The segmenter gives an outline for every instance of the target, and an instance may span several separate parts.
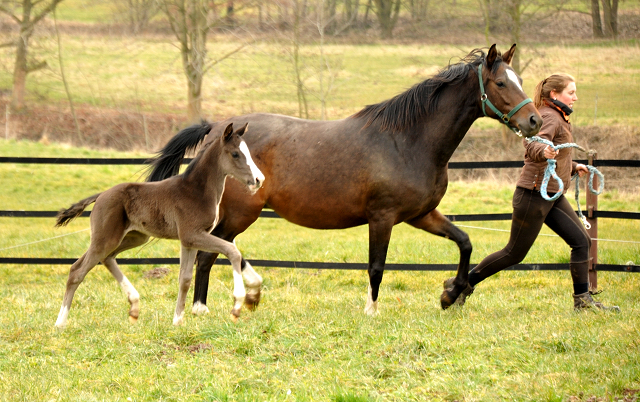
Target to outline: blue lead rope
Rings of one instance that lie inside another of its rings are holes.
[[[540,189],[541,194],[544,199],[548,201],[553,201],[559,198],[562,194],[564,190],[564,184],[557,174],[555,169],[557,163],[555,159],[547,159],[548,163],[544,173],[543,180]],[[590,165],[586,165],[589,172],[588,188],[590,192],[597,195],[601,194],[604,188],[604,176],[598,169]],[[555,150],[566,148],[576,148],[585,152],[585,149],[574,143],[569,143],[554,145],[552,142],[537,136],[534,136],[526,139],[530,142],[539,142],[549,146]],[[579,217],[587,229],[591,228],[581,210],[579,200],[579,174],[574,174],[571,180],[575,179],[576,183],[575,197],[577,205]],[[549,182],[552,177],[558,182],[559,190],[554,196],[550,197],[547,192],[547,187]],[[599,179],[599,187],[596,191],[593,186],[593,179],[596,174]]]

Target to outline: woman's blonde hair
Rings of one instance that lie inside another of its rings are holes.
[[[558,73],[550,76],[539,82],[535,88],[534,101],[534,105],[538,108],[544,105],[544,99],[550,99],[551,90],[560,94],[567,86],[571,82],[575,82],[574,77],[568,74]]]

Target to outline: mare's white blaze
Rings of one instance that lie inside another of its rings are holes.
[[[244,141],[241,141],[239,147],[240,151],[244,154],[248,164],[252,172],[254,179],[260,180],[260,183],[264,182],[265,178],[263,174],[253,161],[248,147]]]
[[[59,313],[57,320],[55,324],[56,327],[62,327],[66,325],[68,316],[69,314],[69,310],[66,306],[62,306]]]
[[[509,79],[514,82],[519,89],[524,92],[516,73],[512,70],[511,69],[507,69],[506,72]]]

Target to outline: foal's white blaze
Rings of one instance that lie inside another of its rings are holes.
[[[247,161],[247,163],[250,167],[253,176],[260,184],[264,182],[265,178],[263,174],[253,161],[248,147],[244,141],[242,141],[239,146],[240,151],[244,154]],[[251,186],[253,190],[257,190],[259,188],[259,184],[255,186]]]
[[[517,75],[513,70],[509,69],[507,69],[506,72],[509,79],[514,82],[519,89],[524,92]]]

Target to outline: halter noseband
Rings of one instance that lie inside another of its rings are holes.
[[[489,117],[486,112],[486,108],[485,105],[488,105],[491,110],[497,115],[501,122],[511,129],[514,133],[521,137],[522,137],[522,132],[518,129],[509,123],[512,116],[516,113],[525,105],[533,101],[529,98],[525,99],[517,105],[506,115],[502,113],[492,104],[487,95],[485,91],[482,76],[482,62],[478,66],[478,73],[481,96],[482,109],[485,116]]]

